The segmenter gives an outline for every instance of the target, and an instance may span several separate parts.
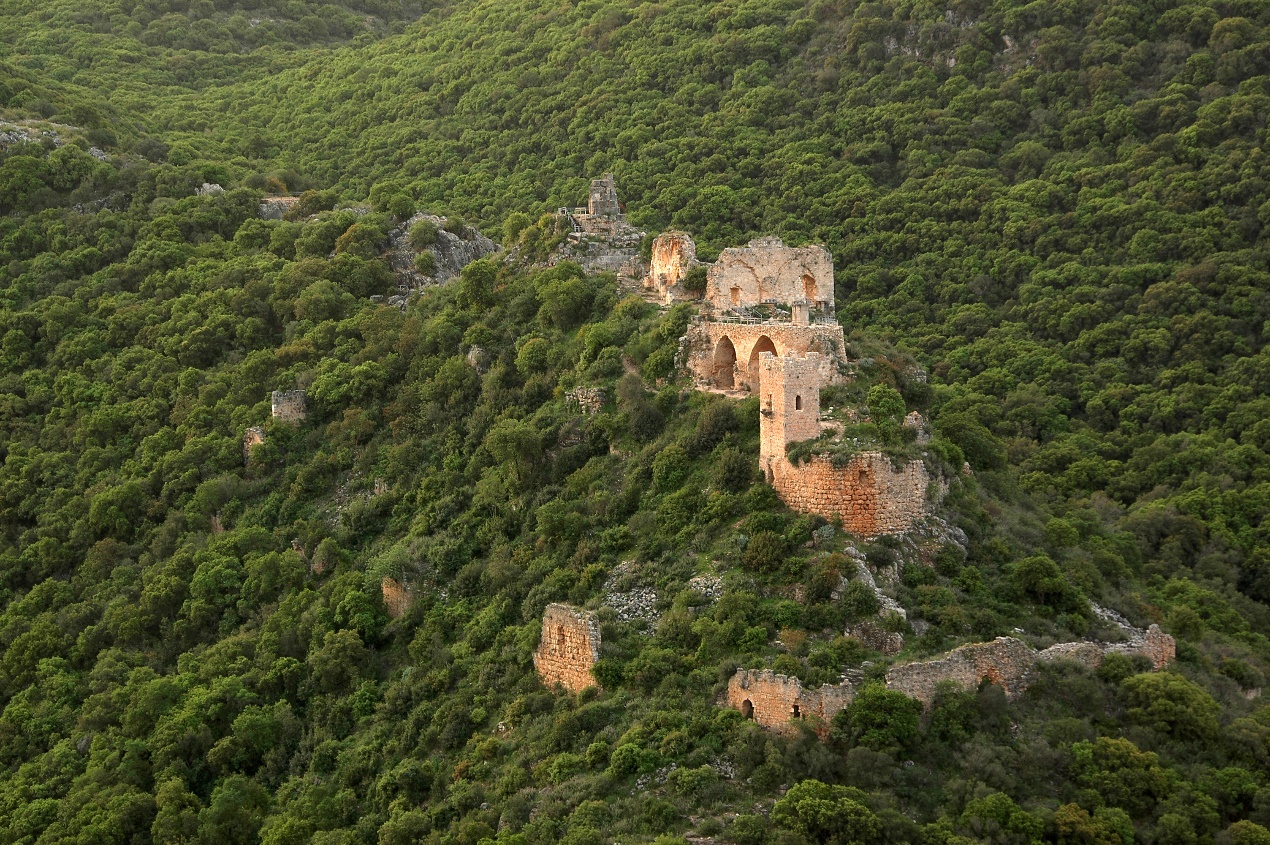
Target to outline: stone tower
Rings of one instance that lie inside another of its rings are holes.
[[[819,392],[822,379],[820,354],[810,351],[805,358],[780,357],[764,351],[759,357],[760,437],[760,464],[768,481],[773,480],[773,463],[785,461],[785,448],[790,443],[816,438],[820,435],[819,414]]]
[[[588,213],[593,216],[616,217],[621,216],[621,209],[617,195],[614,176],[606,173],[602,178],[592,180],[589,194]]]
[[[307,417],[306,394],[304,390],[281,391],[274,390],[271,395],[272,417],[280,422],[297,423],[304,421]]]

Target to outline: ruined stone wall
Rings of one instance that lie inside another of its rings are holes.
[[[649,272],[644,281],[644,287],[667,295],[669,300],[676,292],[682,292],[681,284],[688,273],[697,264],[695,243],[689,234],[672,231],[659,234],[652,244]]]
[[[912,461],[895,471],[889,457],[879,452],[865,452],[854,456],[845,466],[835,466],[827,457],[817,456],[805,463],[795,465],[782,456],[774,456],[763,464],[769,480],[782,500],[793,510],[820,515],[829,520],[840,520],[844,530],[863,538],[902,533],[926,516],[928,511],[927,494],[930,477],[921,461]]]
[[[294,390],[292,391],[273,391],[271,399],[272,405],[272,417],[280,422],[297,423],[307,418],[306,395],[304,390]]]
[[[753,306],[772,301],[787,303],[804,300],[832,315],[834,308],[833,258],[823,246],[786,247],[779,238],[757,238],[744,247],[724,249],[708,271],[705,299],[716,310]]]
[[[928,706],[933,700],[937,685],[950,680],[966,691],[976,689],[985,678],[1002,687],[1009,696],[1019,695],[1026,687],[1025,677],[1037,659],[1036,652],[1020,640],[1010,637],[1000,637],[991,642],[970,644],[955,649],[942,658],[893,667],[886,673],[886,687],[900,691]]]
[[[600,646],[599,624],[595,614],[562,604],[549,604],[545,610],[540,642],[533,655],[534,665],[544,685],[549,687],[560,686],[575,693],[597,684],[590,670],[599,658]]]
[[[807,719],[822,737],[826,736],[833,716],[848,705],[854,696],[854,688],[848,683],[837,685],[824,685],[818,690],[805,689],[797,678],[774,673],[771,669],[757,670],[739,669],[730,680],[725,695],[725,705],[737,710],[766,728],[774,730],[786,729],[793,718]]]
[[[1075,642],[1056,645],[1039,652],[1012,636],[962,646],[941,657],[892,667],[885,675],[885,686],[931,706],[938,685],[951,680],[962,690],[975,690],[985,679],[1002,687],[1009,697],[1016,697],[1026,690],[1033,667],[1041,660],[1072,660],[1094,668],[1110,653],[1140,654],[1151,659],[1154,670],[1161,670],[1174,659],[1175,641],[1154,625],[1128,643]],[[855,689],[850,681],[823,686],[818,690],[805,690],[797,679],[767,670],[738,669],[729,681],[724,703],[771,730],[787,729],[791,718],[810,718],[823,739],[834,715],[852,702]]]
[[[565,396],[569,405],[576,408],[588,416],[599,413],[606,399],[605,389],[601,387],[577,387],[566,392]]]
[[[413,591],[403,583],[392,578],[384,577],[381,583],[381,594],[387,612],[391,618],[398,618],[407,612],[413,604],[414,600]]]
[[[267,197],[261,201],[259,209],[259,217],[268,220],[282,220],[287,212],[300,201],[299,197],[280,196],[276,197]]]
[[[841,366],[846,363],[844,331],[840,324],[747,323],[708,321],[703,320],[692,324],[680,342],[683,353],[682,364],[689,370],[697,386],[730,389],[748,389],[757,394],[759,386],[758,358],[754,351],[774,348],[776,356],[805,356],[810,352],[819,352],[820,385],[841,383],[844,379]],[[734,355],[735,362],[728,364],[729,355]],[[731,353],[725,351],[730,343]]]
[[[243,439],[243,456],[244,466],[248,463],[252,449],[256,446],[265,443],[265,432],[262,427],[257,426],[246,429]]]

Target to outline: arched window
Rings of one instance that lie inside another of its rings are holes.
[[[741,712],[746,719],[750,719],[754,718],[754,711],[752,703],[748,698],[741,703]]]

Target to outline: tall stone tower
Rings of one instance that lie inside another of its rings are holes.
[[[621,209],[617,195],[614,176],[606,173],[602,178],[592,180],[589,193],[588,212],[591,216],[616,217],[621,216]]]
[[[779,357],[769,352],[760,353],[759,368],[760,427],[760,464],[767,480],[771,482],[774,476],[773,464],[785,460],[785,448],[790,443],[819,437],[819,391],[822,378],[820,354],[810,351],[805,358]]]

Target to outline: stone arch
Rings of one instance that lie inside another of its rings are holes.
[[[745,719],[754,719],[754,709],[751,700],[746,699],[741,702],[741,711]]]
[[[814,304],[819,300],[817,293],[817,283],[815,278],[810,274],[803,274],[802,279],[804,297],[809,303]]]
[[[713,354],[712,369],[713,380],[717,386],[727,389],[734,388],[734,376],[737,357],[734,344],[728,336],[724,335],[718,341]]]
[[[759,385],[760,355],[764,352],[769,352],[775,356],[779,355],[775,344],[769,336],[765,334],[758,337],[752,345],[748,361],[747,372],[751,390],[758,391]]]

